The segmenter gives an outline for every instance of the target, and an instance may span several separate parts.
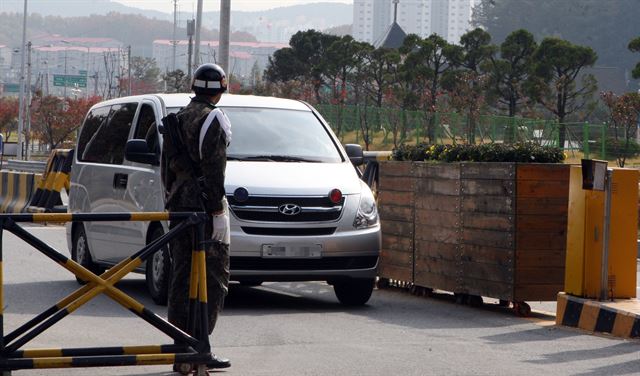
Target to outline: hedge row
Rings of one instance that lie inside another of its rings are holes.
[[[533,163],[561,163],[566,158],[561,148],[542,146],[535,143],[527,142],[529,143],[506,144],[490,143],[492,144],[469,145],[465,144],[447,145],[421,143],[416,145],[402,145],[393,150],[393,159],[400,161],[432,161],[455,162],[465,161],[484,162],[510,162]]]

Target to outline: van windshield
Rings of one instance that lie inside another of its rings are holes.
[[[232,140],[227,151],[227,159],[232,160],[258,161],[305,162],[317,162],[334,163],[343,161],[334,143],[322,124],[312,112],[306,111],[265,108],[224,107],[223,110],[231,122]],[[179,108],[167,108],[168,113],[178,112]]]
[[[321,162],[342,162],[342,159],[334,143],[322,124],[312,112],[280,109],[225,107],[223,110],[230,119],[232,132],[232,140],[227,151],[228,159],[247,160],[285,161],[292,162],[300,161]]]

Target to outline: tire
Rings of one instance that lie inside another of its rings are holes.
[[[341,304],[348,306],[362,306],[370,299],[375,285],[375,279],[349,279],[351,280],[340,281],[333,284],[335,294]]]
[[[156,304],[161,305],[167,305],[169,287],[171,272],[171,257],[167,244],[164,247],[157,251],[150,257],[147,259],[145,275],[147,288],[151,297]],[[151,235],[150,239],[155,240],[163,235],[163,229],[156,226]]]
[[[73,235],[72,254],[72,260],[78,263],[95,274],[99,275],[103,273],[104,269],[95,263],[93,260],[89,249],[87,237],[83,226],[79,226]],[[76,277],[77,282],[82,285],[88,283],[77,276]]]

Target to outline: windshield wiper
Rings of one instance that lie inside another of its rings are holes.
[[[318,162],[320,161],[297,157],[293,156],[277,155],[258,155],[256,156],[234,157],[228,157],[227,159],[235,160],[252,161],[268,161],[289,162]]]

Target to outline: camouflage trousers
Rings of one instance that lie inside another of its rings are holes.
[[[189,288],[193,243],[191,231],[185,231],[169,243],[173,262],[168,300],[168,321],[184,331],[188,330],[187,326],[189,313]],[[225,297],[228,291],[229,275],[229,246],[216,242],[207,241],[205,245],[207,278],[207,297],[209,322],[208,327],[209,335],[213,331],[219,314],[223,308]],[[205,239],[209,240],[212,236],[212,221],[210,217],[205,226]],[[179,222],[170,223],[170,228],[174,228]],[[179,211],[193,211],[188,209]]]

